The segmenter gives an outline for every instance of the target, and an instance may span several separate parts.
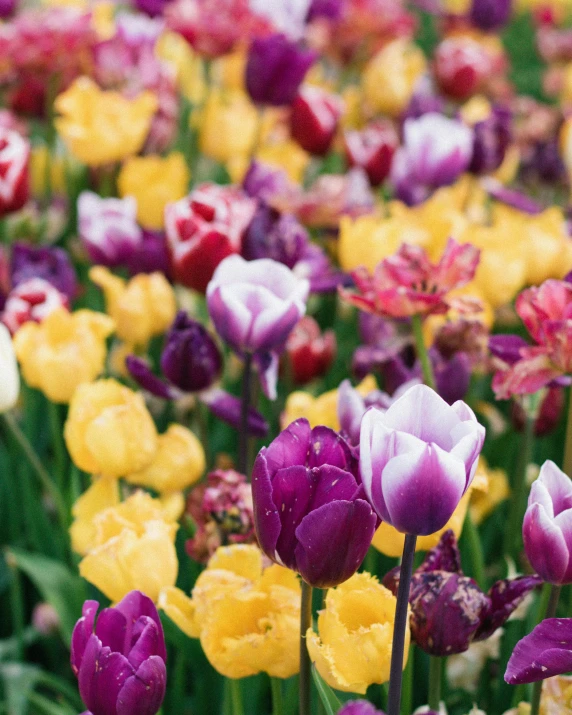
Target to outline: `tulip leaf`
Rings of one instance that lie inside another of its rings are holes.
[[[0,676],[3,682],[6,699],[7,711],[10,715],[25,715],[28,709],[28,700],[30,695],[33,691],[40,673],[40,669],[35,666],[18,662],[9,662],[0,664]]]
[[[322,678],[313,664],[312,669],[312,675],[319,695],[327,715],[335,715],[341,708],[342,704],[331,688]]]
[[[81,615],[82,604],[85,599],[85,584],[83,580],[60,562],[40,554],[27,552],[16,548],[11,548],[8,553],[14,560],[16,566],[32,581],[43,597],[56,611],[60,620],[60,627],[63,638],[69,643],[73,629],[77,620]]]

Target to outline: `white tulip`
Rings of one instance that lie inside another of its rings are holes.
[[[4,413],[14,407],[18,399],[20,387],[20,383],[18,367],[11,336],[8,330],[4,325],[0,323],[0,413]]]

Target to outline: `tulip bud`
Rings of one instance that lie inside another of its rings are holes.
[[[16,131],[0,128],[0,217],[22,208],[28,199],[29,193],[29,175],[30,143]]]
[[[160,708],[165,694],[166,680],[166,651],[162,625],[153,601],[139,591],[131,591],[116,606],[102,610],[96,620],[96,615],[99,604],[95,601],[85,601],[82,614],[74,629],[71,644],[71,666],[78,679],[80,694],[87,708],[95,715],[155,715]]]
[[[303,149],[314,155],[323,156],[329,151],[336,132],[339,120],[343,112],[343,102],[339,96],[328,92],[318,87],[310,86],[304,86],[300,91],[292,105],[290,120],[290,128],[292,137],[298,142]]]
[[[303,258],[310,241],[308,233],[302,224],[291,214],[281,214],[264,203],[261,203],[247,229],[244,236],[242,248],[242,256],[248,261],[263,258],[270,258],[292,268]]]
[[[36,604],[32,613],[32,623],[38,632],[45,636],[53,635],[58,632],[61,625],[61,621],[57,612],[52,605],[46,602]]]
[[[11,336],[8,330],[4,325],[0,324],[0,371],[2,375],[2,388],[0,391],[0,413],[3,413],[13,408],[18,400],[20,385],[19,373],[15,354]]]
[[[7,326],[13,336],[23,324],[30,321],[40,323],[53,311],[60,308],[68,308],[69,304],[68,297],[62,293],[49,282],[41,278],[31,278],[17,285],[8,295],[1,318],[2,322]]]
[[[307,71],[317,58],[317,53],[302,49],[296,42],[290,41],[284,34],[274,34],[269,36],[254,39],[249,48],[245,72],[245,82],[247,91],[254,102],[276,106],[290,105],[294,101],[300,85]]]
[[[478,42],[466,36],[445,38],[437,48],[435,54],[435,74],[437,81],[443,92],[458,100],[466,100],[478,91],[493,70],[492,60],[486,49]]]
[[[365,700],[357,700],[348,702],[338,711],[338,715],[386,715],[381,711],[377,710],[373,704]]]
[[[293,379],[296,384],[302,385],[325,374],[333,361],[336,349],[336,340],[335,333],[331,330],[325,331],[322,335],[318,324],[311,316],[305,316],[297,324],[291,333],[286,344],[286,349],[291,365]]]
[[[389,174],[394,153],[399,144],[399,140],[396,129],[391,122],[384,120],[378,120],[371,123],[360,131],[352,130],[344,133],[346,157],[351,167],[358,166],[365,170],[372,185],[377,186],[381,184]]]
[[[489,173],[499,168],[502,163],[511,140],[511,133],[510,129],[511,117],[510,112],[501,108],[494,108],[489,117],[473,126],[474,136],[473,153],[469,170],[474,173],[479,174]]]

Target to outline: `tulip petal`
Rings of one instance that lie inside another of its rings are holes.
[[[274,439],[270,445],[266,448],[265,453],[269,471],[271,475],[280,469],[292,465],[306,464],[312,431],[309,422],[305,418],[301,418],[294,421]]]
[[[143,389],[158,397],[165,399],[176,399],[179,393],[152,372],[146,361],[133,355],[128,355],[125,360],[125,364],[131,376],[138,384]]]
[[[127,659],[136,671],[146,659],[157,654],[160,637],[160,633],[156,623],[150,617],[143,616],[138,619],[138,623],[144,622],[144,625],[133,646],[127,654]]]
[[[399,454],[388,462],[383,470],[381,478],[381,487],[390,518],[389,522],[400,531],[411,534],[428,535],[437,531],[445,525],[453,513],[465,491],[466,483],[465,464],[434,444],[429,444],[420,452],[407,452]]]
[[[542,584],[542,579],[534,574],[529,576],[523,576],[513,579],[506,579],[496,582],[492,587],[488,595],[490,603],[487,613],[483,615],[481,622],[474,636],[474,641],[480,641],[489,638],[498,628],[502,626],[512,613],[519,606],[530,591]]]
[[[158,656],[151,656],[143,662],[135,673],[125,681],[117,699],[117,715],[155,715],[159,709],[164,698],[166,686],[166,669],[164,660]]]
[[[505,682],[514,685],[534,682],[572,671],[572,618],[563,619],[552,618],[545,620],[535,627],[531,633],[518,642],[508,663],[505,675]]]
[[[83,605],[82,610],[82,616],[78,621],[75,626],[72,634],[70,660],[73,671],[77,675],[83,659],[86,646],[89,639],[92,636],[96,614],[100,604],[94,600],[86,600]]]
[[[551,583],[559,583],[564,576],[569,562],[569,554],[566,542],[561,529],[550,519],[543,506],[539,504],[533,504],[525,513],[523,524],[523,537],[526,554],[532,566],[543,579]]]
[[[314,485],[306,467],[301,465],[295,465],[278,471],[272,481],[272,500],[276,507],[281,523],[281,530],[276,546],[276,551],[282,563],[288,567],[296,570],[295,548],[297,543],[295,532],[304,517],[309,512]]]
[[[101,611],[98,617],[95,629],[95,634],[100,640],[103,647],[109,647],[111,651],[123,652],[124,648],[127,626],[126,617],[115,608],[107,608]]]
[[[509,365],[516,363],[521,357],[521,350],[530,346],[522,337],[512,334],[503,334],[501,335],[494,335],[489,338],[489,349],[493,356],[498,358]]]
[[[428,552],[421,566],[417,569],[417,573],[433,571],[443,571],[462,575],[461,558],[455,534],[452,529],[448,529],[441,537],[437,545]]]
[[[355,461],[350,448],[346,441],[336,431],[324,426],[318,426],[313,428],[312,433],[312,442],[308,457],[308,465],[310,468],[319,467],[323,465],[330,465],[338,467],[345,470],[351,470],[354,465]]]
[[[572,481],[552,460],[546,460],[541,468],[538,481],[546,487],[553,505],[554,515],[556,516],[565,510],[572,508]]]
[[[237,429],[240,429],[241,417],[241,400],[219,388],[213,388],[200,393],[200,399],[210,410],[214,415]],[[258,437],[265,437],[268,431],[268,424],[258,411],[250,407],[248,413],[248,430],[251,435]]]
[[[233,288],[222,285],[209,292],[207,288],[207,296],[209,313],[222,339],[230,345],[235,351],[242,352],[250,348],[247,341],[251,328],[252,316],[246,305],[241,301],[237,299]]]
[[[263,448],[255,460],[252,472],[252,490],[253,496],[255,529],[260,546],[264,553],[271,558],[276,559],[276,547],[281,529],[281,523],[278,511],[272,497],[272,484],[267,456],[268,452],[286,431],[271,444],[270,448]]]
[[[267,352],[263,353],[258,353],[254,355],[254,361],[258,371],[260,383],[263,393],[269,400],[275,400],[277,396],[277,387],[279,363],[279,355],[275,352]]]
[[[141,616],[150,617],[157,627],[159,636],[157,644],[157,649],[153,652],[165,661],[167,657],[162,625],[157,609],[152,599],[140,591],[134,590],[126,595],[117,605],[115,608],[123,614],[127,620],[128,629],[127,633],[127,637],[124,648],[126,653],[134,642],[133,632],[135,629],[131,626],[138,622]]]
[[[89,709],[96,713],[114,712],[118,695],[122,688],[126,679],[135,672],[122,653],[111,652],[109,648],[103,648],[97,636],[92,635],[88,641],[78,676],[79,691],[82,699]]]
[[[298,541],[296,548],[296,561],[299,572],[306,581],[315,587],[326,588],[335,586],[345,581],[359,568],[370,546],[376,527],[376,516],[368,502],[361,500],[354,501],[336,501],[325,504],[306,515],[296,530],[296,537]]]

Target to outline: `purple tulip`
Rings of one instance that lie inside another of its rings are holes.
[[[18,242],[12,246],[11,263],[11,282],[14,287],[32,278],[42,278],[48,282],[71,300],[77,296],[77,279],[75,270],[66,251],[62,248],[47,246],[34,246]]]
[[[375,514],[365,498],[364,490],[355,475],[356,468],[355,459],[349,446],[337,433],[326,427],[311,428],[307,420],[299,419],[290,425],[268,447],[261,450],[256,459],[252,474],[255,528],[260,546],[269,558],[300,573],[303,579],[313,586],[324,588],[336,586],[353,575],[362,562],[370,545],[378,522]]]
[[[133,253],[128,259],[126,263],[128,271],[131,276],[141,273],[147,273],[160,272],[169,277],[171,268],[168,248],[166,238],[164,233],[144,229],[142,233],[142,240]]]
[[[96,615],[99,605],[98,601],[85,601],[81,616],[73,631],[71,645],[71,665],[78,679],[81,698],[93,715],[155,715],[160,708],[165,694],[166,680],[166,651],[162,625],[153,602],[140,591],[131,591],[117,606],[102,610],[96,620]]]
[[[532,566],[546,582],[561,585],[572,583],[572,562],[570,545],[572,545],[572,483],[569,477],[557,467],[554,462],[547,460],[542,466],[538,479],[532,485],[523,524],[523,537],[526,554]]]
[[[338,711],[338,715],[386,715],[383,711],[376,709],[374,705],[368,701],[360,699],[348,702]]]
[[[543,621],[535,627],[531,633],[518,642],[509,660],[504,678],[506,682],[512,685],[524,684],[542,680],[554,676],[570,672],[572,668],[572,618],[550,618]]]
[[[287,195],[294,186],[286,174],[285,170],[254,159],[251,163],[243,179],[242,187],[244,191],[249,197],[259,199],[264,202],[271,203],[272,199],[281,195]]]
[[[253,354],[260,373],[262,387],[270,399],[275,399],[279,353],[283,351],[289,334],[297,322],[305,313],[310,282],[299,278],[286,266],[270,259],[261,259],[248,262],[238,255],[232,255],[223,260],[216,269],[206,291],[207,303],[210,316],[219,335],[239,355]]]
[[[318,19],[324,19],[332,21],[336,21],[341,17],[343,8],[343,0],[312,0],[312,1],[308,10],[307,19],[308,22]]]
[[[145,13],[151,17],[156,17],[162,15],[166,6],[173,0],[134,0],[134,4],[137,9]]]
[[[487,594],[480,589],[474,580],[464,575],[461,568],[460,556],[454,532],[449,529],[441,538],[437,546],[429,552],[424,562],[413,574],[409,600],[411,608],[410,626],[413,640],[422,649],[431,655],[444,657],[466,651],[471,643],[487,639],[504,623],[532,589],[541,584],[541,579],[535,575],[502,580],[495,583]],[[396,592],[399,578],[399,566],[386,575],[383,582],[391,591]]]
[[[545,210],[544,206],[520,191],[507,188],[498,181],[492,177],[486,177],[481,180],[481,184],[491,197],[520,211],[532,215],[536,215],[541,213]]]
[[[292,269],[302,257],[305,248],[309,242],[309,236],[306,230],[292,214],[282,214],[262,203],[257,210],[244,235],[242,246],[242,256],[247,260],[270,258],[287,266]]]
[[[499,334],[490,336],[488,344],[490,352],[494,357],[498,358],[509,365],[511,365],[519,361],[522,356],[520,351],[524,348],[528,348],[529,344],[520,336],[512,334]]]
[[[469,170],[476,174],[485,174],[497,170],[502,163],[512,138],[511,131],[511,115],[509,111],[497,106],[486,119],[474,125],[473,129],[474,133],[473,152]]]
[[[500,29],[508,23],[511,14],[512,0],[473,0],[470,12],[470,19],[473,24],[480,29],[486,32]]]
[[[394,154],[390,177],[395,189],[397,197],[411,204],[418,203],[428,196],[431,189],[453,183],[469,166],[473,150],[473,130],[458,121],[431,111],[417,119],[407,119],[404,124],[404,145]]]
[[[90,191],[83,191],[78,198],[78,227],[80,238],[93,262],[110,267],[116,267],[129,261],[137,251],[143,239],[143,233],[136,220],[137,206],[136,201],[133,197],[117,198],[102,198]]]
[[[290,40],[283,34],[274,34],[266,37],[255,38],[251,43],[248,54],[245,72],[245,82],[248,93],[255,103],[277,106],[290,105],[296,96],[300,85],[305,75],[318,56],[316,52],[302,49],[298,43]]]
[[[380,517],[401,532],[419,535],[427,535],[439,530],[447,523],[472,480],[477,466],[477,460],[484,441],[485,430],[477,421],[473,412],[464,402],[459,401],[450,406],[430,388],[424,385],[414,385],[384,413],[374,408],[367,411],[362,420],[360,442],[360,472],[367,496]]]

